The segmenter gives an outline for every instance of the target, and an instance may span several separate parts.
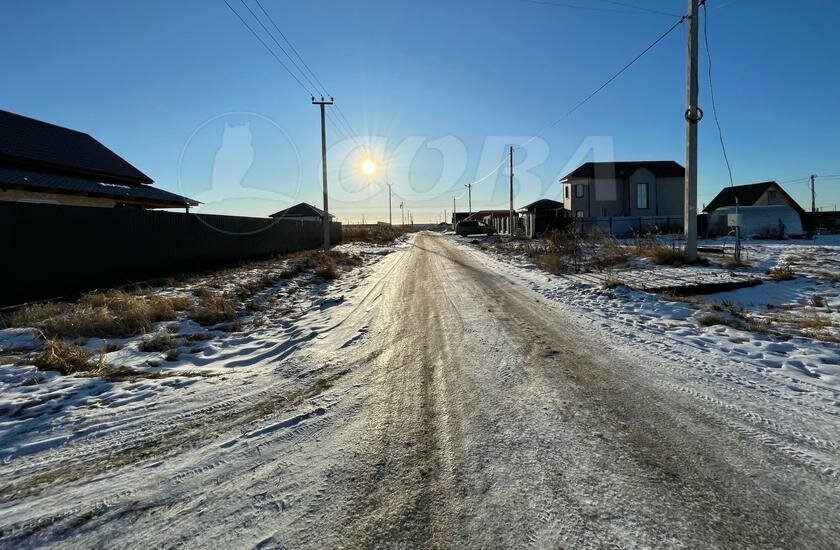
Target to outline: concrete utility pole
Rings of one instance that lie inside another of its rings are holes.
[[[392,191],[391,186],[393,185],[388,182],[386,182],[387,187],[388,185],[389,195],[389,225],[393,226],[392,221]]]
[[[700,0],[688,0],[689,8],[688,55],[687,72],[687,108],[685,112],[686,126],[686,156],[685,179],[684,229],[686,242],[685,247],[685,256],[688,263],[697,260],[697,134],[697,125],[702,117],[702,111],[698,109],[697,103],[698,97],[698,24]]]
[[[326,152],[325,108],[326,105],[332,105],[334,102],[333,98],[326,102],[322,96],[318,102],[313,95],[311,99],[313,105],[319,105],[320,109],[321,132],[322,152],[322,171],[323,193],[323,208],[324,212],[323,221],[323,232],[324,236],[323,243],[323,247],[325,250],[329,249],[330,243],[330,223],[328,205],[327,161]]]
[[[815,199],[815,181],[816,175],[812,174],[810,177],[811,204],[811,212],[816,212]]]
[[[513,180],[514,176],[513,167],[513,146],[510,146],[510,182],[509,189],[510,193],[509,216],[509,233],[511,238],[515,237],[514,236],[514,217],[513,194]]]
[[[466,184],[465,187],[467,187],[468,191],[468,210],[469,214],[467,215],[471,216],[472,215],[471,202],[471,188],[472,184]]]
[[[454,230],[454,226],[457,221],[456,199],[456,198],[453,194],[453,219],[452,217],[453,223],[453,228]]]
[[[401,225],[405,225],[404,207],[404,203],[402,200],[400,204],[401,216]]]

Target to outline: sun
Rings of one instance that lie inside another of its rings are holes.
[[[375,172],[377,167],[375,162],[371,159],[367,159],[362,162],[361,168],[364,174],[371,175]]]

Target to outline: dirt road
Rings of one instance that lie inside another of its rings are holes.
[[[291,398],[287,389],[267,385],[254,407],[205,413],[199,430],[193,417],[183,420],[197,435],[176,452],[168,445],[159,457],[150,449],[128,468],[35,497],[0,517],[6,523],[39,516],[21,509],[49,498],[88,502],[102,486],[114,492],[107,505],[78,520],[87,510],[83,505],[37,529],[6,531],[4,541],[26,544],[83,543],[109,547],[182,544],[275,547],[537,547],[836,548],[840,535],[840,491],[838,480],[748,437],[744,420],[725,408],[677,389],[638,355],[575,328],[549,301],[480,265],[446,238],[420,233],[409,248],[394,255],[356,301],[348,304],[312,345],[278,368],[286,373],[303,365],[320,364],[315,374],[301,374],[301,389]],[[180,471],[148,477],[157,461],[184,464]]]

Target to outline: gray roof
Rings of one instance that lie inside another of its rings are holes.
[[[735,206],[737,197],[740,206],[752,206],[769,188],[774,188],[781,192],[793,208],[797,210],[801,215],[806,214],[799,204],[775,181],[769,181],[756,183],[726,187],[717,194],[704,210],[706,212],[712,212],[719,207]]]
[[[562,178],[561,181],[571,178],[590,178],[594,177],[605,178],[616,178],[620,179],[628,177],[638,169],[643,167],[649,170],[657,177],[684,177],[685,171],[683,166],[674,161],[625,161],[623,162],[587,162]]]
[[[323,219],[324,211],[316,207],[304,202],[303,202],[269,215],[273,218],[293,218],[318,217]],[[331,213],[328,217],[335,218]]]
[[[134,183],[151,184],[153,180],[88,134],[37,120],[13,113],[0,110],[0,160],[6,165],[13,163],[31,168],[90,176],[97,178],[114,179]]]
[[[149,203],[160,203],[161,207],[172,207],[195,206],[201,203],[194,200],[148,185],[128,183],[105,182],[69,175],[53,174],[14,167],[0,166],[0,188],[11,188],[44,192],[52,192],[112,198],[116,200],[131,200]]]

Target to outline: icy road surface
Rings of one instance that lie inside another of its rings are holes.
[[[68,433],[60,415],[52,419],[54,435],[28,440],[0,464],[0,545],[7,547],[248,547],[271,548],[393,547],[750,547],[833,548],[840,542],[839,395],[829,387],[792,389],[783,381],[673,340],[642,337],[608,319],[577,314],[574,304],[549,300],[483,254],[445,237],[419,233],[409,245],[381,259],[365,281],[309,328],[315,333],[299,350],[220,381],[201,381],[142,403],[103,412],[82,434]]]

